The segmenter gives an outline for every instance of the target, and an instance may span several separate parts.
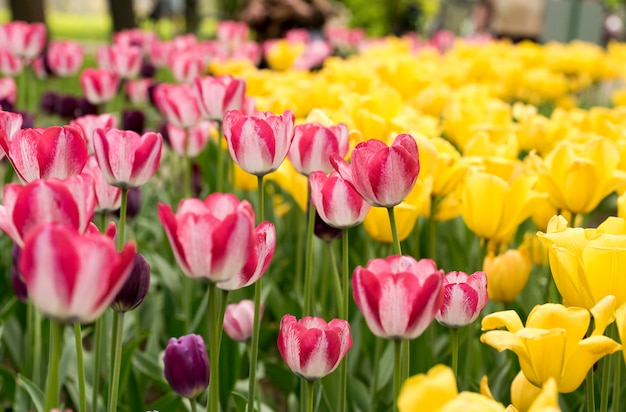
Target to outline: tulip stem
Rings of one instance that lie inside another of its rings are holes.
[[[397,403],[400,391],[402,380],[402,346],[403,341],[398,339],[394,340],[394,367],[393,390],[393,410],[398,412],[398,407]]]
[[[436,260],[437,223],[435,219],[435,215],[437,211],[440,198],[435,196],[431,196],[431,202],[430,215],[428,221],[428,243],[427,250],[428,252],[427,257]]]
[[[310,381],[303,378],[304,379],[306,388],[305,389],[305,399],[306,407],[305,411],[308,412],[313,412],[314,408],[314,381]]]
[[[45,410],[49,411],[59,406],[59,367],[62,350],[64,324],[51,320],[50,323],[50,335],[49,356],[48,377],[47,375]]]
[[[305,281],[304,290],[304,316],[312,315],[311,311],[312,301],[312,277],[313,255],[313,238],[315,214],[315,207],[312,203],[311,198],[311,191],[309,185],[307,203],[309,208],[308,217],[308,222],[306,238],[307,243],[306,246],[306,255],[305,270],[304,283]]]
[[[394,254],[398,255],[402,255],[401,247],[398,234],[397,225],[395,215],[395,211],[394,207],[387,208],[389,217],[392,235],[393,242],[393,246]]]
[[[342,283],[343,301],[340,307],[342,308],[342,318],[349,322],[349,266],[348,229],[343,228],[342,231],[342,261],[343,265],[342,276]],[[340,374],[341,382],[339,398],[340,405],[339,412],[346,412],[347,399],[348,361],[348,355],[346,352],[346,355],[340,366]]]
[[[605,356],[602,360],[602,387],[601,391],[600,412],[606,412],[608,411],[610,379],[611,379],[611,363],[613,356]]]
[[[95,342],[94,355],[93,378],[92,387],[92,400],[91,409],[95,412],[97,412],[99,390],[100,386],[100,369],[102,361],[102,351],[103,329],[102,324],[103,320],[102,316],[96,320],[95,325],[95,334],[94,338]]]
[[[221,193],[223,189],[224,169],[224,157],[222,147],[223,138],[222,127],[222,122],[218,120],[218,131],[217,154],[217,173],[216,192]]]
[[[209,382],[209,392],[207,406],[207,412],[218,412],[219,408],[219,349],[220,339],[219,332],[217,329],[219,325],[219,303],[217,299],[216,287],[214,283],[209,283],[209,302],[210,306],[209,315],[209,359],[211,371],[211,378]]]
[[[110,383],[110,389],[109,412],[116,412],[117,410],[118,393],[121,363],[122,341],[123,334],[124,312],[120,312],[114,311],[113,314],[113,365]]]
[[[594,384],[594,372],[592,367],[587,374],[586,383],[586,398],[587,412],[594,412],[595,410]]]
[[[577,215],[576,213],[572,213],[571,216],[570,223],[569,221],[569,226],[572,228],[576,228],[576,223]]]
[[[459,348],[459,332],[457,328],[451,328],[451,337],[452,365],[452,369],[456,380],[458,381],[458,370]]]
[[[334,286],[337,302],[337,309],[338,317],[345,319],[344,314],[343,300],[342,287],[342,281],[337,264],[334,248],[332,247],[332,243],[327,243],[330,257],[331,259],[331,265],[333,270]]]
[[[191,412],[197,412],[197,408],[196,401],[197,400],[189,398],[191,399],[189,399],[190,404],[190,408]]]
[[[117,236],[117,248],[120,252],[123,248],[125,240],[125,228],[126,222],[127,206],[128,188],[123,187],[125,188],[121,188],[121,198],[120,215],[119,226]]]
[[[41,333],[42,323],[41,314],[37,308],[36,309],[32,303],[33,302],[29,302],[29,307],[32,307],[32,317],[33,347],[33,351],[32,378],[35,383],[39,385],[41,378],[41,354],[42,338]]]
[[[77,363],[78,375],[79,397],[79,412],[86,412],[86,399],[85,378],[85,374],[83,352],[82,336],[80,323],[76,322],[75,321],[74,326],[75,341],[76,347]]]
[[[613,383],[612,410],[616,412],[621,410],[620,409],[621,380],[622,355],[615,354],[611,356],[614,362],[614,376]]]

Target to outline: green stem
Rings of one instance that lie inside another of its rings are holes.
[[[394,207],[387,208],[389,217],[392,234],[393,242],[393,246],[394,254],[398,255],[402,255],[401,248],[398,233]]]
[[[209,384],[209,392],[207,406],[207,412],[218,412],[219,408],[219,339],[217,329],[219,322],[218,318],[219,304],[217,300],[216,287],[214,283],[209,283],[209,302],[210,306],[209,315],[209,360],[211,368],[211,378]]]
[[[49,358],[48,374],[46,387],[45,410],[49,411],[59,406],[59,367],[62,350],[63,338],[64,324],[51,320],[50,323],[50,335]]]
[[[223,137],[222,128],[222,122],[218,120],[218,131],[217,154],[217,173],[216,192],[222,192],[224,185],[223,186],[224,172],[224,156],[222,148]]]
[[[257,224],[263,222],[264,218],[264,176],[257,176],[257,196],[258,202],[257,209]]]
[[[349,247],[348,229],[342,229],[342,262],[343,266],[342,273],[342,283],[343,301],[341,306],[343,319],[349,321]],[[348,362],[348,353],[345,357],[340,366],[340,378],[341,380],[339,398],[340,405],[339,412],[346,412],[347,399]]]
[[[101,212],[99,213],[100,219],[100,223],[99,230],[103,233],[107,232],[106,231],[107,223],[107,217],[105,212]]]
[[[182,280],[183,291],[182,296],[182,305],[184,320],[184,329],[187,334],[192,333],[191,327],[192,319],[192,297],[195,285],[194,286],[195,280],[189,277],[184,276]]]
[[[34,350],[33,355],[33,373],[32,377],[35,384],[40,385],[41,383],[41,368],[42,346],[42,323],[41,312],[33,307],[33,322],[34,342],[33,346]]]
[[[437,223],[435,219],[435,215],[438,207],[439,202],[439,198],[435,196],[431,196],[431,202],[430,215],[428,221],[428,257],[436,261],[436,252],[437,230]]]
[[[124,312],[120,312],[114,311],[113,314],[113,366],[110,381],[110,389],[109,412],[116,412],[117,408],[119,385],[120,372],[121,364],[122,344],[124,317]]]
[[[587,412],[594,412],[595,410],[594,384],[594,372],[592,367],[588,372],[585,384],[586,394],[586,402]]]
[[[183,158],[183,188],[182,192],[183,198],[192,198],[192,163],[191,158],[185,154]],[[187,131],[184,131],[187,135],[185,144],[187,145],[188,135]],[[185,151],[187,150],[185,147]]]
[[[403,359],[402,378],[403,382],[406,378],[407,380],[410,374],[410,341],[405,339],[402,343]]]
[[[619,412],[620,410],[621,381],[621,370],[623,359],[622,354],[613,354],[612,357],[614,364],[613,394],[612,399],[612,410],[615,412]]]
[[[197,408],[196,401],[195,399],[189,399],[190,404],[190,408],[191,412],[197,412]]]
[[[305,391],[306,407],[305,411],[308,412],[313,412],[314,408],[314,381],[310,381],[303,378],[306,387]]]
[[[96,320],[95,325],[95,334],[94,338],[95,342],[94,355],[93,378],[92,387],[92,398],[91,409],[95,412],[97,412],[98,408],[98,398],[100,386],[100,374],[102,359],[102,351],[103,329],[102,324],[103,320],[102,316]]]
[[[394,340],[394,366],[393,389],[393,410],[398,411],[397,401],[399,396],[402,379],[402,340]]]
[[[121,251],[123,248],[125,240],[125,230],[126,222],[127,206],[128,188],[121,188],[121,200],[120,215],[119,226],[117,236],[117,245],[118,251]]]
[[[569,225],[571,228],[575,228],[576,226],[577,215],[576,213],[572,213],[571,215],[571,219],[570,220]]]
[[[382,339],[378,338],[375,338],[374,357],[372,376],[370,384],[370,402],[371,412],[376,411],[377,399],[378,373],[382,349]]]
[[[309,207],[308,220],[306,239],[306,256],[304,280],[305,283],[304,288],[305,299],[304,304],[304,315],[312,315],[311,311],[312,301],[312,280],[313,258],[313,238],[314,230],[315,208],[311,201],[310,185],[308,191],[308,198],[307,203]]]
[[[605,356],[602,360],[602,387],[601,391],[600,412],[608,412],[609,394],[610,390],[611,368],[611,361],[614,356],[608,355],[610,356]]]
[[[457,328],[451,328],[451,338],[452,364],[452,368],[455,378],[458,383],[458,369],[459,347],[459,332]]]
[[[338,269],[337,264],[335,253],[331,242],[327,243],[327,244],[331,260],[331,264],[333,272],[334,286],[337,302],[337,309],[338,317],[345,319],[344,312],[341,276]]]
[[[80,323],[76,322],[75,321],[74,326],[75,341],[76,347],[77,363],[78,375],[79,397],[79,412],[86,412],[86,401],[85,378],[85,374],[83,352],[82,336]]]

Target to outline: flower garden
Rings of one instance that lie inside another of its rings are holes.
[[[427,40],[412,36],[368,39],[361,30],[332,29],[320,40],[299,29],[264,44],[252,42],[245,24],[220,21],[214,40],[187,35],[163,41],[150,32],[128,29],[91,53],[78,42],[47,39],[44,25],[10,22],[0,30],[0,139],[3,192],[0,216],[0,264],[5,274],[0,284],[0,410],[14,411],[365,411],[621,411],[626,383],[622,341],[626,335],[626,158],[626,46],[614,42],[606,48],[580,42],[565,44],[512,43],[481,37],[458,39],[444,31]]]

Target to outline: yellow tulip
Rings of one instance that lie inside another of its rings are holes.
[[[550,266],[555,283],[563,299],[564,304],[570,306],[581,306],[589,309],[607,295],[615,295],[618,306],[626,302],[626,279],[623,275],[626,271],[626,220],[616,217],[609,217],[595,229],[569,228],[566,220],[561,216],[554,216],[549,223],[546,234],[538,231],[538,235],[548,250]]]
[[[514,301],[527,284],[532,267],[527,248],[522,246],[518,249],[510,249],[502,254],[495,256],[491,251],[485,258],[483,264],[483,271],[487,274],[488,293],[489,299],[498,302],[508,303]]]
[[[500,351],[511,350],[517,355],[522,371],[527,379],[536,386],[540,387],[551,378],[555,380],[559,392],[568,393],[577,389],[583,381],[588,371],[599,359],[620,349],[622,345],[607,337],[602,335],[606,327],[614,320],[615,300],[614,296],[607,296],[590,310],[578,307],[567,307],[557,304],[536,305],[528,316],[525,327],[515,311],[495,312],[482,319],[482,330],[486,332],[480,337],[481,341]],[[590,336],[585,338],[590,322],[593,314],[595,328]],[[508,330],[493,330],[504,327]]]
[[[537,397],[541,394],[542,390],[538,387],[534,385],[527,379],[522,371],[520,371],[513,380],[510,391],[511,402],[519,412],[527,412]]]
[[[281,40],[276,40],[272,46],[266,51],[266,58],[269,65],[273,70],[283,71],[291,68],[297,59],[304,53],[306,46],[304,43],[298,42],[291,42],[282,38]]]
[[[436,159],[437,163],[433,175],[433,185],[432,192],[433,196],[440,197],[446,196],[456,190],[465,175],[470,165],[471,160],[461,156],[459,152],[447,140],[437,137],[430,140],[436,150]]]
[[[380,207],[372,207],[363,222],[364,227],[370,236],[379,242],[392,243],[393,241],[390,223],[387,209]],[[402,241],[407,238],[413,229],[417,221],[418,215],[418,207],[406,202],[401,203],[394,208],[398,231],[399,240]]]
[[[538,189],[548,193],[550,201],[555,208],[572,212],[577,214],[590,212],[596,208],[600,201],[626,183],[626,173],[617,169],[619,162],[619,153],[615,143],[607,139],[597,138],[591,140],[585,144],[576,146],[571,143],[564,143],[560,144],[546,156],[545,161],[538,171],[539,176]]]
[[[511,184],[497,176],[482,172],[473,171],[468,173],[462,192],[461,203],[461,214],[468,228],[478,236],[497,243],[508,242],[512,237],[517,229],[518,225],[528,218],[541,198],[541,195],[532,189],[536,180],[536,176],[522,176],[513,180]]]

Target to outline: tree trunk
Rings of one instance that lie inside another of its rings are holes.
[[[45,22],[44,10],[43,5],[43,0],[9,0],[13,20],[19,20],[31,23],[36,22]]]
[[[185,29],[187,33],[196,33],[199,25],[198,6],[198,0],[185,0]]]
[[[118,32],[125,29],[129,29],[137,27],[136,16],[133,7],[133,2],[128,0],[108,0],[109,8],[113,24],[113,31]]]

